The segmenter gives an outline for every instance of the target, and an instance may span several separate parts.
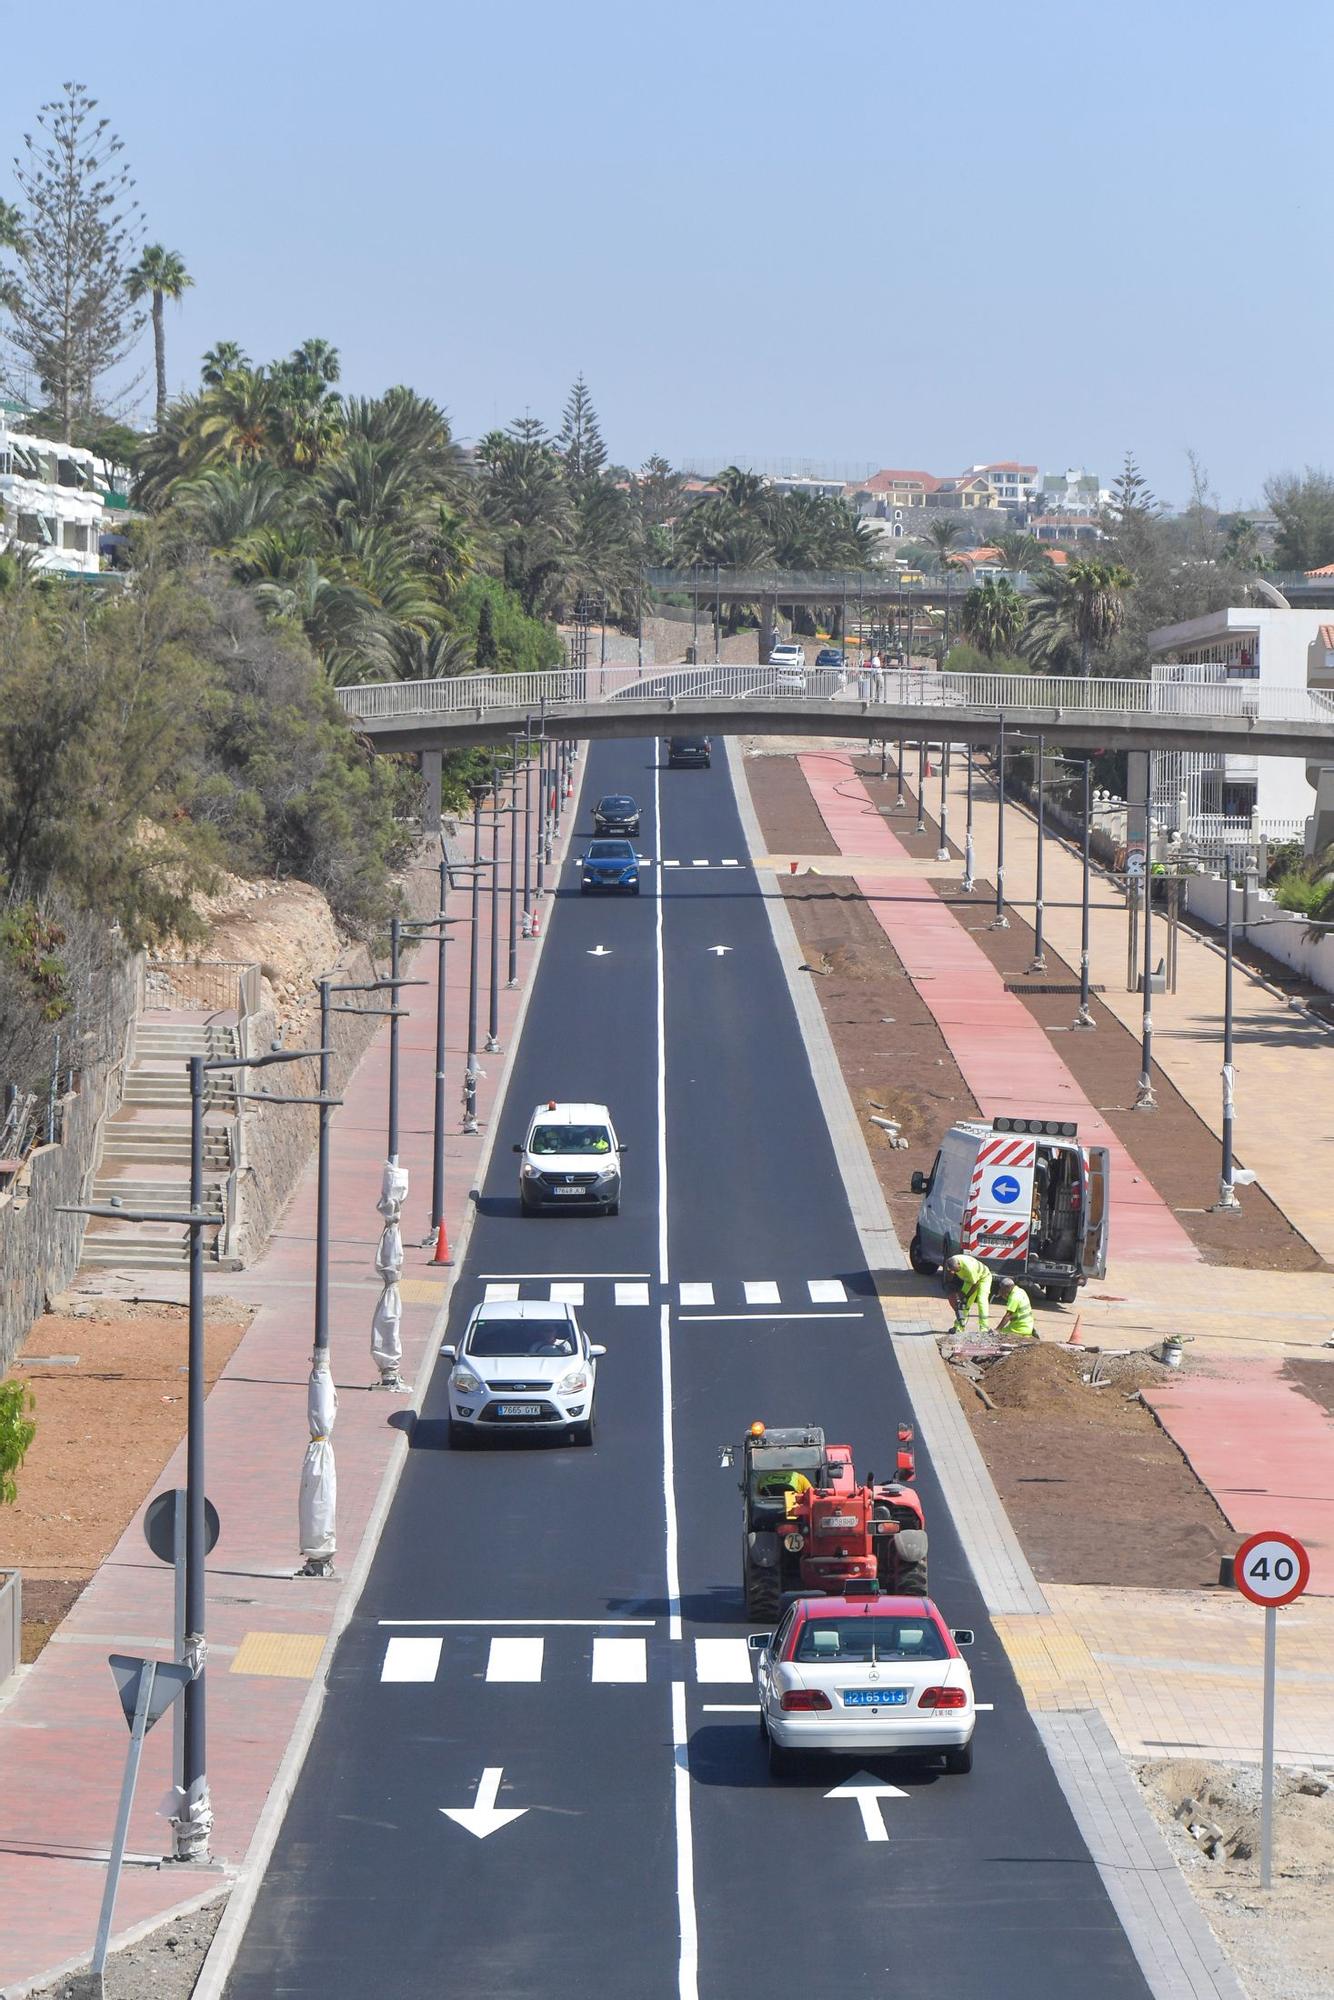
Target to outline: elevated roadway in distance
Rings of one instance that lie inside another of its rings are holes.
[[[339,698],[361,732],[379,750],[428,754],[496,741],[541,720],[549,733],[576,740],[631,738],[657,733],[754,734],[991,742],[1002,719],[1015,732],[1042,732],[1049,743],[1108,749],[1226,751],[1316,759],[1327,745],[1334,762],[1334,696],[1315,690],[1265,687],[1255,682],[1179,683],[1006,674],[957,674],[905,669],[886,671],[868,699],[838,670],[811,670],[795,684],[770,667],[705,666],[638,669],[619,665],[547,672],[357,685],[338,689]]]

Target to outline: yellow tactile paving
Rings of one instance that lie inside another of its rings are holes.
[[[437,1303],[443,1299],[446,1291],[446,1286],[443,1280],[414,1278],[400,1280],[399,1290],[403,1303]]]
[[[325,1643],[324,1636],[253,1631],[245,1635],[230,1665],[230,1672],[263,1676],[310,1679],[316,1671]]]

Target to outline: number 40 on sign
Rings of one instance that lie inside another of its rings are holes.
[[[1306,1589],[1310,1574],[1309,1556],[1300,1541],[1282,1531],[1272,1530],[1255,1534],[1244,1542],[1234,1558],[1234,1578],[1238,1589],[1251,1601],[1265,1608],[1279,1608],[1292,1602]]]

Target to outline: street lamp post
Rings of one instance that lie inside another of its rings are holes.
[[[500,932],[499,888],[500,866],[500,815],[499,800],[500,778],[498,766],[493,765],[490,796],[491,804],[490,919],[489,950],[489,987],[488,1030],[485,1048],[488,1053],[498,1053],[502,1050],[499,1038],[499,966]]]
[[[523,900],[522,933],[525,938],[532,935],[532,734],[532,719],[530,715],[525,722],[523,834]]]
[[[1141,1070],[1134,1110],[1153,1110],[1157,1108],[1152,1081],[1152,996],[1151,917],[1152,895],[1151,861],[1152,849],[1153,751],[1148,751],[1145,757],[1144,828],[1144,865],[1141,879],[1143,908],[1142,1007],[1142,1033]]]
[[[1036,792],[1036,816],[1037,832],[1035,888],[1034,953],[1027,971],[1031,974],[1045,974],[1047,967],[1045,955],[1045,921],[1044,898],[1045,874],[1045,826],[1044,737],[1040,732],[1037,737]]]
[[[473,1137],[479,1130],[476,1112],[477,1081],[481,1073],[478,1064],[478,1003],[481,853],[481,803],[489,787],[475,781],[469,788],[473,809],[473,858],[471,867],[468,1018],[467,1056],[465,1069],[463,1133]]]
[[[513,756],[509,781],[510,801],[508,809],[510,817],[510,836],[508,890],[508,906],[509,928],[507,966],[507,986],[512,989],[518,985],[517,974],[518,914],[517,907],[519,873],[518,862],[518,848],[519,838],[518,769],[519,747],[524,739],[516,733],[512,738]]]
[[[974,892],[974,844],[973,821],[974,797],[973,787],[974,767],[974,749],[971,740],[966,747],[967,762],[966,769],[966,818],[964,859],[963,892],[970,894]]]
[[[927,747],[925,741],[919,739],[918,747],[917,800],[917,821],[915,831],[918,835],[924,835],[926,830],[925,780],[926,772],[926,753]]]
[[[1234,934],[1232,904],[1233,874],[1231,856],[1225,852],[1225,934],[1222,1129],[1222,1154],[1218,1201],[1214,1206],[1214,1213],[1239,1214],[1241,1207],[1235,1188],[1234,1141],[1235,1086],[1233,997],[1234,991]]]
[[[998,794],[998,817],[995,915],[990,926],[995,929],[1007,929],[1009,925],[1004,906],[1005,902],[1005,722],[1003,711],[999,717],[998,761],[997,766]]]
[[[1083,762],[1083,816],[1081,850],[1082,872],[1081,905],[1080,1004],[1073,1026],[1077,1029],[1093,1029],[1095,1025],[1090,1006],[1090,910],[1092,770],[1092,760],[1086,757]]]
[[[387,1157],[391,1166],[397,1166],[399,1150],[399,1086],[400,1068],[399,1027],[400,1011],[397,1006],[397,991],[400,981],[401,920],[396,914],[390,920],[390,979],[388,983],[394,998],[390,1016]],[[327,1038],[321,1033],[321,1044]]]
[[[950,746],[948,741],[942,741],[941,752],[939,834],[939,844],[936,857],[938,862],[947,862],[950,858],[948,835],[948,789],[950,765]]]

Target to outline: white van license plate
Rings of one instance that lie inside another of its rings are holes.
[[[558,1187],[553,1191],[558,1198],[578,1198],[584,1195],[586,1191],[582,1186],[573,1186],[569,1187]]]

